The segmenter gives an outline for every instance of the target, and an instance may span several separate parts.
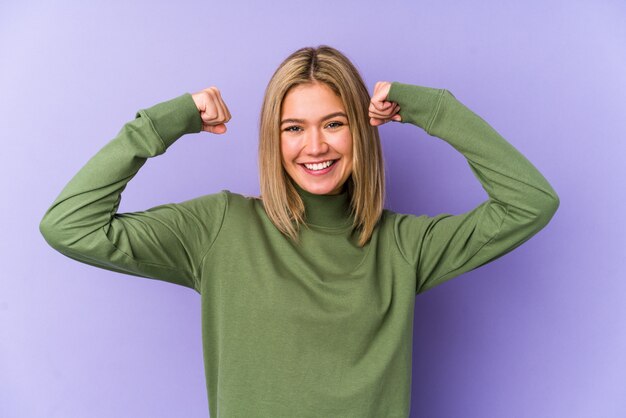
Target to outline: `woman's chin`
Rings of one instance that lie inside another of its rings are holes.
[[[334,184],[300,184],[300,187],[306,191],[312,194],[321,195],[338,194],[341,189],[338,185]]]

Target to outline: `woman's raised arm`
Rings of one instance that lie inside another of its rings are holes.
[[[131,275],[167,281],[200,291],[198,269],[200,261],[217,236],[226,208],[225,192],[207,195],[183,202],[160,205],[144,211],[117,214],[122,191],[148,159],[162,154],[184,134],[204,131],[218,133],[226,132],[225,124],[230,119],[230,115],[216,88],[212,87],[192,95],[188,93],[137,112],[134,120],[126,123],[118,134],[84,165],[65,187],[44,215],[39,226],[42,235],[53,248],[72,259],[105,269]]]
[[[459,215],[441,214],[433,217],[408,215],[398,216],[395,225],[396,238],[400,250],[409,263],[416,268],[416,293],[422,292],[461,274],[479,267],[504,255],[525,242],[538,232],[551,220],[559,205],[559,199],[555,191],[539,171],[515,148],[500,135],[484,120],[461,103],[447,89],[438,89],[395,82],[391,82],[386,100],[397,103],[402,123],[411,123],[424,129],[429,135],[443,139],[465,156],[471,169],[489,196],[487,200],[468,212]]]

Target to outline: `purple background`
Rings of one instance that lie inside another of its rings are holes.
[[[625,171],[626,145],[626,3],[619,1],[369,1],[292,1],[263,2],[136,1],[103,3],[23,1],[0,4],[0,106],[2,148],[1,203],[2,219],[0,301],[0,417],[207,417],[208,410],[202,361],[199,295],[190,289],[98,269],[66,258],[47,245],[37,229],[41,217],[73,175],[143,107],[212,85],[218,85],[233,116],[226,136],[200,134],[183,137],[162,156],[149,160],[124,191],[120,211],[135,211],[226,189],[245,194],[259,193],[256,157],[258,116],[264,88],[275,68],[293,49],[327,43],[343,51],[359,68],[371,92],[376,80],[396,81],[446,89],[491,124],[544,174],[560,196],[561,206],[550,224],[535,237],[508,255],[416,297],[413,369],[412,417],[626,417],[626,284]],[[392,123],[381,128],[388,178],[388,209],[418,214],[459,213],[472,209],[488,197],[461,154],[417,127]]]

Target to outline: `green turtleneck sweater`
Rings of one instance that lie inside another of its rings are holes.
[[[392,82],[388,99],[400,104],[402,121],[423,128],[429,135],[443,139],[463,155],[490,198],[472,210],[459,215],[416,216],[385,211],[369,242],[363,247],[357,246],[358,234],[351,231],[348,195],[322,196],[298,190],[305,204],[308,227],[301,229],[300,246],[281,234],[269,220],[259,199],[225,191],[132,213],[117,213],[123,189],[148,159],[162,154],[182,135],[201,131],[201,119],[189,93],[142,110],[75,175],[46,212],[40,224],[41,233],[52,247],[73,260],[117,272],[166,281],[195,289],[201,296],[203,350],[210,415],[214,418],[336,418],[405,418],[409,416],[411,389],[413,317],[415,295],[498,258],[528,240],[550,221],[560,202],[552,187],[528,160],[477,115],[458,101],[448,90]]]

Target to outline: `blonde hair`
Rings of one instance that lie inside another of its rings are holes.
[[[350,201],[350,210],[354,218],[353,229],[360,231],[359,245],[364,246],[370,238],[383,211],[384,199],[384,169],[378,128],[370,125],[368,111],[370,96],[359,72],[346,56],[336,49],[326,45],[321,45],[316,48],[306,47],[297,50],[287,57],[275,71],[266,88],[260,116],[258,157],[259,161],[261,196],[266,213],[275,226],[283,233],[297,242],[299,228],[305,221],[305,208],[291,178],[282,166],[280,142],[280,120],[283,100],[290,89],[298,85],[319,82],[325,83],[341,98],[346,112],[353,141],[353,172],[346,182]]]

